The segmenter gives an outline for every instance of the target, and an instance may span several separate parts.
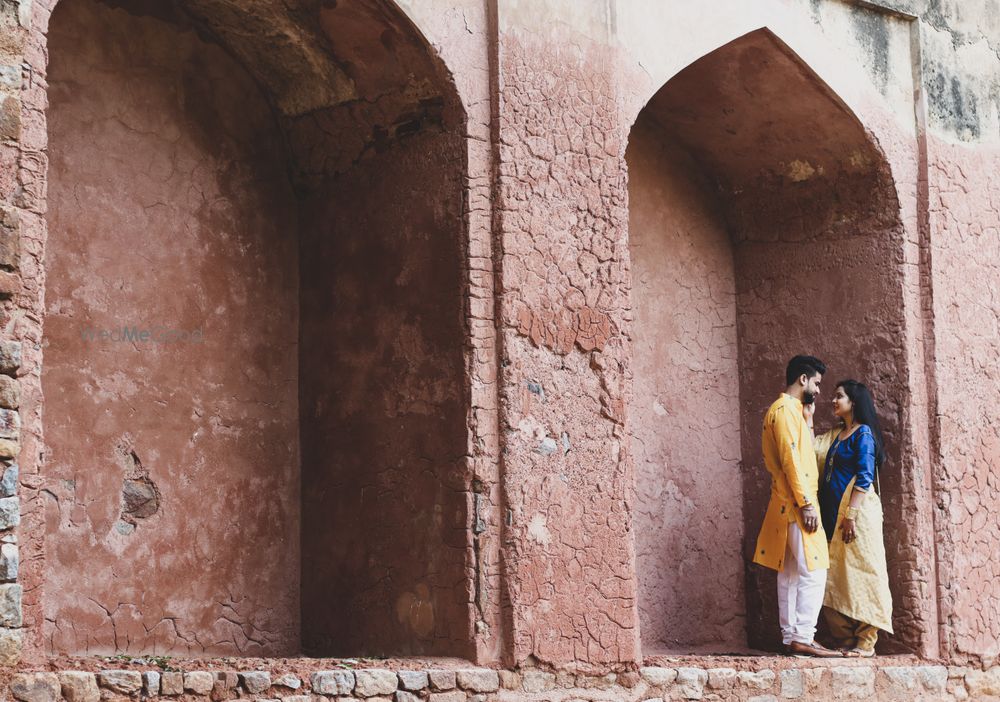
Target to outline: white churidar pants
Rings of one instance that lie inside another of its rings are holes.
[[[815,637],[816,627],[824,597],[827,569],[808,570],[803,544],[802,532],[795,521],[788,523],[786,549],[783,570],[778,573],[777,584],[779,619],[783,643],[787,645],[794,641],[802,643],[812,643]]]

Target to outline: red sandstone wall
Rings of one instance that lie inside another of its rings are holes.
[[[363,160],[306,200],[303,213],[302,268],[301,387],[303,479],[303,637],[306,652],[324,655],[471,654],[471,579],[466,569],[468,515],[464,456],[466,451],[462,265],[463,147],[460,137],[432,132],[404,139],[378,155]]]
[[[735,272],[732,246],[717,198],[688,154],[666,136],[664,127],[643,115],[631,130],[627,155],[629,174],[629,246],[632,268],[634,394],[630,430],[636,466],[635,527],[637,572],[643,655],[667,650],[728,652],[746,647],[744,582],[742,493],[740,455]]]
[[[299,622],[299,508],[296,329],[298,321],[296,215],[273,119],[254,82],[221,50],[162,20],[138,17],[91,2],[65,0],[52,19],[49,36],[49,223],[44,365],[47,519],[44,607],[49,648],[55,652],[285,655],[297,649]],[[82,341],[82,327],[110,328],[125,324],[203,331],[203,343],[126,343]],[[157,497],[124,517],[123,487],[129,479],[146,485]]]
[[[558,55],[533,38],[512,32],[502,35],[500,112],[502,286],[506,496],[510,510],[505,552],[515,660],[613,662],[636,657],[636,592],[632,583],[631,456],[622,435],[628,425],[632,377],[630,341],[629,262],[624,240],[621,118],[609,78],[609,54],[583,41],[558,43]],[[767,504],[768,480],[759,459],[760,420],[782,387],[784,364],[792,354],[812,348],[830,360],[833,375],[854,375],[870,382],[878,396],[898,469],[906,452],[897,439],[901,399],[906,396],[902,325],[901,242],[897,199],[880,158],[859,125],[810,73],[766,35],[752,36],[689,74],[657,109],[660,123],[670,123],[723,188],[733,189],[723,207],[736,241],[740,414],[744,476],[744,534],[751,545]],[[747,580],[748,633],[752,645],[773,647],[777,634],[773,576],[753,568]],[[906,528],[892,477],[886,475],[887,523],[901,535]],[[793,162],[798,157],[815,164],[804,178]],[[890,562],[891,577],[898,583],[907,563]],[[739,58],[740,72],[726,67]]]
[[[1000,148],[957,146],[931,139],[929,146],[931,246],[936,350],[937,410],[940,434],[935,481],[937,503],[936,526],[939,537],[940,579],[947,653],[959,657],[973,656],[994,657],[1000,653],[1000,564],[996,557],[1000,507],[1000,372],[1000,205],[995,178],[1000,169]]]

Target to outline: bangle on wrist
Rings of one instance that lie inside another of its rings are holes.
[[[855,520],[859,511],[857,507],[850,507],[847,511],[846,518],[851,520]]]

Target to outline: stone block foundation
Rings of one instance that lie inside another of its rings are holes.
[[[977,668],[924,664],[911,657],[892,657],[869,661],[856,660],[820,661],[806,659],[717,657],[671,659],[637,669],[601,674],[578,674],[569,670],[464,668],[439,660],[419,669],[417,661],[400,663],[411,667],[356,668],[350,663],[332,660],[313,660],[296,664],[286,659],[240,661],[255,668],[243,670],[202,669],[180,670],[162,659],[108,659],[118,666],[88,670],[51,670],[15,673],[9,682],[3,698],[26,702],[93,702],[175,698],[186,702],[248,699],[258,702],[317,702],[347,700],[410,702],[554,702],[569,701],[646,702],[678,700],[720,700],[748,702],[787,700],[993,700],[1000,699],[1000,666]]]

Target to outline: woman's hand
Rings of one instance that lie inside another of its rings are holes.
[[[841,521],[842,538],[845,544],[849,544],[854,541],[857,537],[856,525],[854,520],[846,517]]]

